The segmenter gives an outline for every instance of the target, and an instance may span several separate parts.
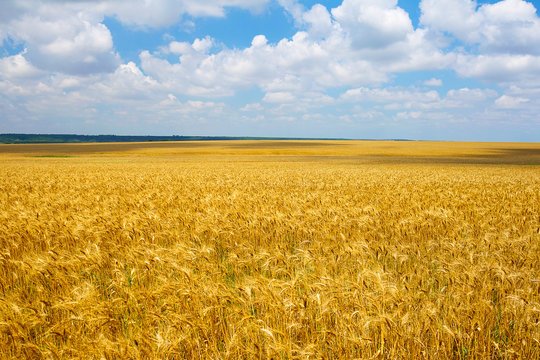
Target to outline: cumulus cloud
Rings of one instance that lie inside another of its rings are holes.
[[[115,69],[120,63],[120,59],[113,49],[112,37],[108,29],[102,24],[92,24],[86,21],[75,23],[54,24],[41,22],[34,19],[27,20],[18,25],[27,29],[32,28],[32,32],[27,31],[21,34],[28,46],[26,55],[33,64],[42,69],[57,72],[62,72],[72,74],[89,74],[99,72],[109,72]],[[42,33],[49,34],[48,38],[41,37]]]
[[[17,2],[7,1],[0,2],[0,42],[8,37],[23,44],[26,49],[25,58],[36,67],[48,71],[76,75],[80,75],[114,71],[121,62],[119,55],[115,51],[112,37],[108,28],[101,22],[105,16],[114,16],[125,24],[141,27],[158,27],[169,26],[178,22],[183,15],[200,16],[224,16],[226,7],[233,6],[256,11],[264,7],[268,0],[211,0],[203,2],[192,0],[135,0],[131,1],[117,0],[83,0],[79,1],[55,0],[22,0]],[[171,53],[179,52],[181,44],[171,44]],[[203,38],[199,44],[193,44],[194,48],[209,46]]]
[[[413,31],[412,24],[408,14],[401,8],[397,6],[397,0],[344,0],[340,6],[332,10],[333,16],[340,24],[351,36],[353,46],[359,48],[383,48],[397,42],[404,41],[407,39],[407,34]]]
[[[142,100],[147,99],[151,93],[157,94],[161,91],[165,91],[164,87],[155,80],[148,76],[144,75],[134,62],[129,62],[118,67],[116,71],[95,84],[90,86],[90,90],[94,92],[96,97],[99,92],[100,97],[105,96],[117,101],[126,100]]]
[[[254,36],[251,47],[241,50],[227,49],[215,54],[209,53],[214,44],[210,37],[196,39],[192,43],[173,41],[163,51],[181,56],[178,63],[171,63],[148,51],[141,52],[141,65],[145,72],[172,88],[184,88],[186,94],[201,96],[229,96],[237,90],[255,85],[266,91],[278,91],[280,86],[287,88],[292,78],[305,90],[341,86],[379,84],[388,80],[388,73],[428,68],[442,68],[451,59],[430,43],[422,29],[414,30],[407,13],[397,6],[397,1],[346,0],[331,12],[319,3],[308,10],[294,0],[284,0],[280,2],[297,20],[306,31],[299,31],[290,39],[284,39],[276,44],[269,44],[264,35]],[[9,23],[10,32],[24,42],[27,48],[26,59],[37,68],[53,72],[80,75],[114,71],[120,63],[109,30],[100,22],[104,15],[115,15],[123,22],[149,26],[164,25],[178,20],[178,15],[186,13],[203,16],[220,16],[227,5],[253,9],[263,7],[268,1],[220,0],[201,3],[196,1],[146,0],[137,6],[123,1],[93,1],[92,10],[87,10],[89,2],[46,1],[40,6],[33,0],[26,0],[26,3],[36,5],[36,9]]]
[[[460,54],[457,58],[455,65],[455,69],[459,76],[483,79],[492,82],[504,84],[521,83],[526,83],[537,86],[540,86],[540,56],[508,54],[486,55],[481,54],[477,55],[467,54]]]
[[[3,58],[0,58],[0,78],[9,79],[17,78],[18,79],[24,78],[26,79],[30,78],[34,78],[43,74],[43,72],[39,70],[30,63],[21,53],[17,55],[11,56]]]
[[[343,94],[341,95],[341,99],[346,101],[363,102],[376,102],[380,103],[397,102],[403,103],[412,102],[435,102],[440,100],[439,94],[435,91],[424,92],[414,89],[413,90],[405,88],[370,88],[362,87],[348,90]]]
[[[504,109],[515,109],[519,108],[524,104],[530,101],[529,99],[520,97],[516,97],[505,95],[500,96],[495,102],[496,107]]]
[[[284,39],[274,45],[268,44],[265,37],[259,35],[254,38],[251,46],[245,49],[225,49],[216,53],[209,53],[205,49],[196,46],[201,40],[196,40],[191,44],[172,43],[168,48],[181,54],[178,62],[171,63],[157,54],[141,53],[141,64],[144,71],[159,80],[186,93],[202,96],[222,96],[231,95],[234,91],[256,86],[265,91],[306,90],[319,89],[350,84],[362,84],[379,83],[386,80],[386,72],[375,68],[369,61],[346,56],[340,41],[321,42],[313,41],[306,32],[300,31],[290,39]]]
[[[271,103],[291,103],[295,101],[296,99],[294,95],[292,93],[288,92],[271,92],[269,93],[268,93],[264,96],[263,101]]]
[[[338,25],[332,19],[331,15],[327,9],[327,8],[319,4],[316,4],[308,11],[302,14],[302,21],[308,24],[309,31],[310,35],[316,38],[322,38],[326,37],[336,30]]]
[[[120,63],[120,59],[114,50],[112,37],[110,32],[104,25],[99,22],[100,18],[91,12],[75,12],[68,6],[60,6],[63,4],[49,4],[27,0],[20,2],[20,10],[26,6],[26,11],[15,14],[14,18],[2,19],[5,23],[1,25],[10,37],[23,44],[26,50],[24,56],[33,66],[47,71],[74,74],[88,74],[113,71]]]
[[[443,84],[442,80],[440,79],[435,78],[431,78],[431,79],[424,81],[424,85],[428,86],[437,87],[442,86]]]
[[[187,42],[183,42],[173,41],[168,45],[168,52],[179,55],[187,53],[191,51],[192,49],[191,44]]]
[[[422,110],[461,109],[477,107],[480,104],[489,105],[491,99],[497,97],[498,93],[490,89],[475,89],[463,88],[455,90],[450,90],[442,97],[435,90],[424,91],[411,87],[405,88],[401,87],[371,88],[362,87],[348,90],[340,96],[341,101],[348,103],[368,104],[373,103],[376,108],[380,108],[388,110],[399,110],[403,109]]]
[[[419,5],[421,10],[421,16],[420,20],[422,24],[437,30],[448,32],[459,38],[471,40],[478,35],[470,33],[475,33],[479,26],[480,19],[476,16],[476,2],[471,0],[422,0]]]
[[[98,12],[98,13],[116,17],[125,24],[143,27],[161,27],[173,25],[179,21],[183,15],[187,14],[195,17],[221,17],[225,16],[227,7],[236,7],[250,10],[256,12],[262,11],[270,0],[207,0],[203,1],[197,0],[86,0],[43,0],[44,3],[53,4],[58,4],[70,7],[75,10],[82,10]],[[37,0],[24,0],[27,2],[37,3]]]
[[[303,15],[305,12],[305,7],[296,0],[278,0],[278,2],[294,19],[297,25],[297,26],[301,26],[303,23]]]
[[[474,0],[422,0],[420,6],[422,11],[421,23],[432,31],[445,33],[471,47],[470,51],[457,54],[455,62],[453,66],[460,76],[471,77],[504,84],[526,81],[539,84],[538,80],[540,57],[540,19],[532,3],[521,0],[505,0],[490,4],[478,5]]]
[[[470,0],[422,0],[420,6],[422,10],[421,23],[433,29],[447,32],[459,39],[470,44],[478,44],[482,53],[540,54],[540,20],[537,15],[535,7],[529,2],[521,0],[505,0],[492,4],[484,4],[478,7],[476,1]]]
[[[264,110],[264,107],[259,103],[250,103],[252,104],[248,104],[241,108],[240,110],[244,112],[259,112]]]
[[[497,91],[490,89],[476,89],[462,88],[455,90],[453,89],[448,91],[444,100],[443,106],[447,108],[458,108],[471,107],[475,106],[479,103],[484,102],[498,95]]]
[[[267,93],[279,93],[295,91],[319,91],[333,87],[348,86],[379,85],[389,80],[389,73],[444,68],[456,57],[452,54],[445,54],[427,38],[427,32],[423,29],[414,29],[407,13],[397,5],[397,1],[367,1],[345,0],[342,5],[330,11],[319,3],[308,10],[293,0],[280,2],[296,19],[301,28],[291,39],[283,39],[276,44],[270,44],[264,35],[258,35],[253,38],[251,46],[244,49],[225,49],[213,53],[208,51],[213,43],[212,39],[197,39],[192,43],[172,41],[165,51],[180,55],[179,62],[171,62],[157,53],[143,52],[141,56],[141,66],[146,73],[180,92],[198,96],[231,96],[235,91],[256,86]]]

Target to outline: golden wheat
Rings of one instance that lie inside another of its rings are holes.
[[[331,143],[327,146],[240,142],[178,147],[174,145],[123,149],[108,145],[91,152],[71,152],[72,158],[28,157],[70,153],[67,144],[58,153],[44,146],[45,150],[3,151],[0,167],[0,358],[95,358],[304,359],[308,358],[469,359],[539,359],[540,355],[540,173],[537,145],[515,146],[518,162],[496,145],[458,144],[458,154],[452,154],[452,145],[412,143],[372,143],[372,148],[394,146],[390,151],[365,153],[371,143]]]

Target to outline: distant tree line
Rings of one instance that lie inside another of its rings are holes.
[[[104,143],[109,142],[138,142],[161,141],[207,141],[230,140],[322,140],[319,138],[286,138],[264,137],[238,137],[216,136],[182,136],[178,135],[166,136],[146,136],[112,135],[87,135],[65,134],[0,134],[0,143],[8,144],[41,143],[81,143],[100,142]],[[336,139],[326,139],[329,140],[338,140]]]

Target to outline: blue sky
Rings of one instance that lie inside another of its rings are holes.
[[[262,0],[76,0],[7,0],[0,3],[0,132],[159,135],[206,135],[367,138],[378,139],[395,138],[482,141],[540,141],[540,22],[538,1],[506,0],[498,1],[444,0],[399,1],[395,0],[336,0],[332,1]]]

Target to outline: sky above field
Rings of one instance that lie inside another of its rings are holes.
[[[402,0],[346,0],[322,1],[302,0],[1,0],[0,6],[0,132],[150,135],[209,135],[362,138],[382,139],[397,138],[444,140],[515,141],[540,141],[540,1]]]

